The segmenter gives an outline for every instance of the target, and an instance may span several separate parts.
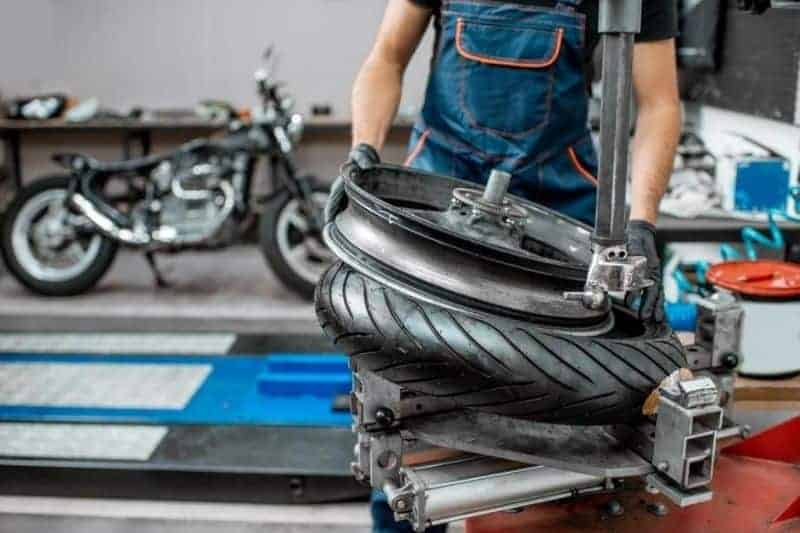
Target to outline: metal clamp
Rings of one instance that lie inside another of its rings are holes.
[[[712,297],[698,300],[698,313],[695,342],[711,353],[711,367],[717,367],[736,368],[741,362],[742,321],[744,316],[744,310],[732,294],[717,291]]]
[[[706,377],[679,383],[675,388],[661,389],[655,432],[652,462],[661,474],[679,488],[689,490],[707,487],[712,480],[717,438],[717,431],[721,429],[723,421],[723,410],[718,404],[719,394],[714,383],[710,378]]]
[[[653,282],[647,278],[647,259],[640,256],[629,256],[625,245],[607,246],[595,245],[594,251],[588,274],[584,291],[580,292],[568,292],[564,294],[565,299],[582,301],[587,308],[594,309],[603,309],[608,303],[608,293],[625,293],[650,286]]]

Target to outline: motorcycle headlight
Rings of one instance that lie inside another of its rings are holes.
[[[301,138],[303,134],[304,128],[304,119],[302,115],[298,114],[293,114],[291,117],[287,126],[287,133],[290,139],[293,143],[297,143]]]

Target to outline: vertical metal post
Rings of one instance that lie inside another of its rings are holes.
[[[511,174],[495,169],[492,170],[483,194],[483,200],[492,204],[501,204],[508,190],[511,178]]]
[[[598,199],[593,242],[604,247],[625,245],[625,201],[628,172],[631,116],[633,55],[634,35],[641,30],[641,0],[600,0],[598,29],[601,35],[603,55],[602,70],[602,81]]]

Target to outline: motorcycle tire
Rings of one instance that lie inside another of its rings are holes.
[[[615,310],[615,324],[610,332],[592,337],[549,331],[514,318],[483,312],[455,311],[406,296],[369,278],[340,262],[330,267],[316,290],[316,311],[322,327],[337,347],[350,355],[352,368],[366,369],[414,393],[449,399],[462,407],[523,419],[560,424],[589,425],[624,423],[641,417],[641,408],[646,398],[668,374],[686,365],[683,349],[669,327],[662,324],[643,324],[621,310]]]
[[[33,292],[46,296],[63,297],[81,294],[91,289],[106,273],[114,261],[118,248],[118,243],[104,236],[98,235],[100,242],[98,250],[91,262],[78,272],[66,278],[57,280],[49,280],[38,277],[26,267],[14,245],[13,236],[15,222],[27,204],[37,197],[49,191],[67,191],[71,178],[63,175],[42,177],[19,191],[5,212],[0,230],[0,246],[5,263],[10,273],[21,283]]]
[[[313,297],[316,286],[327,265],[323,264],[318,265],[319,272],[313,271],[317,265],[309,264],[306,270],[303,266],[295,263],[287,256],[287,240],[292,238],[287,232],[285,219],[288,210],[296,209],[298,201],[285,189],[277,193],[264,204],[264,211],[261,216],[259,232],[260,247],[265,260],[280,281],[289,289],[304,299],[310,301]],[[329,191],[325,188],[317,187],[312,190],[314,195],[323,195],[326,200]],[[298,234],[294,240],[302,237]],[[324,209],[324,201],[320,207]]]

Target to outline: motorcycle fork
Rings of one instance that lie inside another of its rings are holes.
[[[280,162],[283,166],[284,185],[292,196],[301,202],[305,210],[309,215],[309,220],[311,224],[309,229],[311,233],[320,234],[322,226],[321,213],[313,201],[313,188],[310,180],[298,179],[296,175],[296,170],[293,163],[289,158],[284,156]]]

